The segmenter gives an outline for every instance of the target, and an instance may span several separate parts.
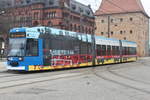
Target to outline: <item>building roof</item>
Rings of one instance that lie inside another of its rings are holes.
[[[136,12],[141,12],[147,15],[140,0],[102,0],[102,2],[99,8],[95,13],[96,16],[101,15],[111,14],[120,13]]]
[[[94,14],[89,4],[88,6],[87,6],[74,0],[70,0],[70,7],[71,11],[75,11],[74,12],[82,14],[90,17],[94,17]]]
[[[62,0],[10,0],[14,2],[10,3],[12,4],[11,7],[18,7],[30,5],[38,3],[40,3],[44,4],[45,9],[46,8],[59,7],[60,7],[60,1]],[[94,17],[94,14],[90,6],[87,6],[78,2],[75,0],[70,0],[70,4],[69,5],[65,4],[64,4],[66,8],[68,8],[72,11],[89,17]]]

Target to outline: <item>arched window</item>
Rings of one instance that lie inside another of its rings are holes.
[[[77,29],[76,23],[74,26],[74,31],[78,30]]]
[[[84,26],[82,26],[82,33],[84,33]]]
[[[70,26],[70,30],[72,31],[73,30],[72,23]]]
[[[79,25],[78,28],[79,32],[81,32],[81,27]]]
[[[90,27],[89,30],[90,35],[92,33]]]
[[[39,24],[39,22],[38,21],[34,21],[33,26],[38,26]]]
[[[88,30],[88,28],[86,26],[85,32],[88,33],[89,33]]]
[[[47,26],[52,26],[52,22],[50,20],[47,24]]]

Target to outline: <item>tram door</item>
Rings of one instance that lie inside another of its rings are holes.
[[[49,41],[50,43],[49,39],[45,39],[43,43],[43,55],[44,57],[43,58],[44,66],[50,66],[51,64],[51,56],[52,58],[51,54],[52,56],[50,48],[50,44]]]

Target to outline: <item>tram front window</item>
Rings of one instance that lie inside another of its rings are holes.
[[[8,56],[25,56],[25,49],[26,39],[9,39],[9,43]]]
[[[26,56],[38,56],[38,40],[36,39],[27,39],[26,52]]]

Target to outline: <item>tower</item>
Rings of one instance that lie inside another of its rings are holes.
[[[96,19],[96,27],[97,27],[96,31],[96,35],[104,36],[107,37],[111,38],[115,38],[123,40],[135,41],[137,43],[138,47],[137,52],[138,56],[148,56],[148,52],[149,36],[149,17],[146,13],[144,9],[140,0],[102,0],[102,2],[99,8],[95,13]]]

